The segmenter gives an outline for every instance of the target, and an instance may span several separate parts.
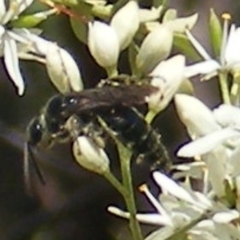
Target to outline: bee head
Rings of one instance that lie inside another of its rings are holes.
[[[40,143],[42,139],[44,129],[43,125],[40,120],[39,117],[36,117],[32,119],[28,125],[27,130],[27,141],[29,145],[34,146],[38,145],[38,143]]]

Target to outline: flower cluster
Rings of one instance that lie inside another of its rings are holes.
[[[239,72],[240,54],[236,50],[240,40],[239,29],[234,25],[229,26],[229,15],[224,13],[223,33],[219,35],[220,39],[219,51],[216,60],[210,57],[203,47],[193,36],[190,31],[186,29],[186,35],[193,46],[204,60],[184,68],[182,74],[187,78],[201,74],[204,81],[218,75],[224,103],[211,110],[199,99],[191,95],[180,93],[175,95],[174,100],[179,119],[184,125],[192,141],[185,144],[178,149],[177,156],[184,158],[193,158],[196,162],[173,165],[174,173],[172,179],[158,172],[153,172],[153,177],[162,192],[157,200],[150,192],[146,186],[142,186],[140,190],[144,192],[157,211],[157,213],[140,213],[135,216],[140,222],[162,226],[159,230],[152,233],[146,238],[147,240],[164,239],[240,239],[239,219],[240,215],[239,194],[240,184],[239,180],[240,172],[239,156],[240,152],[240,128],[239,89]],[[129,213],[112,206],[107,209],[117,215],[126,218],[130,217]],[[227,78],[228,74],[232,75],[233,80],[229,83]],[[161,108],[158,101],[154,106]],[[185,179],[180,183],[178,179]],[[177,84],[177,80],[173,81]]]
[[[157,200],[151,193],[145,185],[141,186],[140,189],[144,193],[155,208],[158,213],[149,213],[137,214],[136,217],[140,222],[162,227],[148,236],[145,240],[168,239],[175,238],[186,239],[201,239],[205,240],[216,239],[239,239],[240,237],[238,225],[230,225],[231,221],[238,220],[239,216],[240,216],[238,211],[226,208],[223,204],[214,202],[212,198],[201,192],[192,190],[189,181],[184,182],[182,186],[166,176],[158,172],[154,172],[153,177],[156,183],[161,189],[162,192]],[[115,207],[112,206],[107,209],[117,215],[125,218],[129,218],[129,213],[123,211]]]
[[[63,49],[59,47],[56,48],[56,44],[55,44],[40,37],[41,30],[34,28],[34,26],[44,20],[49,16],[57,12],[53,9],[26,16],[21,15],[35,0],[11,0],[9,3],[8,9],[6,9],[5,1],[1,1],[0,6],[0,43],[1,55],[4,59],[6,69],[11,79],[17,87],[19,95],[23,95],[25,87],[25,83],[20,71],[19,64],[19,59],[32,60],[48,65],[47,66],[50,77],[59,90],[59,91],[64,92],[67,77],[68,82],[72,82],[73,90],[82,90],[82,85],[79,70],[71,56]],[[29,22],[29,26],[21,23],[24,17],[28,17]],[[65,73],[67,68],[71,76]],[[35,23],[32,26],[31,22]]]
[[[159,199],[155,198],[145,185],[141,189],[156,209],[157,213],[136,214],[131,183],[130,162],[131,158],[127,147],[116,140],[120,150],[122,181],[113,176],[110,169],[110,160],[102,145],[90,134],[79,134],[77,122],[75,116],[69,117],[66,126],[70,124],[71,129],[75,126],[72,150],[77,162],[85,168],[104,176],[115,186],[125,199],[129,208],[127,213],[115,207],[108,207],[109,211],[119,216],[130,219],[130,226],[135,240],[142,240],[137,220],[162,227],[148,236],[146,240],[165,239],[201,239],[205,240],[216,239],[225,240],[240,239],[240,227],[239,223],[240,213],[240,165],[239,161],[240,147],[240,80],[240,28],[233,24],[229,27],[230,17],[227,13],[223,15],[223,26],[213,11],[211,12],[210,31],[215,57],[210,56],[192,34],[191,30],[198,18],[197,14],[183,18],[177,18],[175,11],[170,9],[163,13],[163,7],[160,3],[151,9],[142,9],[135,0],[131,0],[116,10],[113,5],[109,14],[109,5],[105,5],[100,1],[83,1],[89,10],[86,14],[89,18],[87,23],[83,22],[77,26],[72,18],[72,28],[78,28],[79,37],[87,46],[90,53],[98,65],[105,69],[110,82],[114,77],[124,74],[118,72],[118,64],[121,51],[128,51],[130,74],[129,78],[133,77],[140,80],[135,84],[141,86],[143,79],[148,79],[148,84],[154,87],[156,91],[145,98],[149,111],[145,118],[146,123],[151,123],[152,118],[167,107],[173,99],[180,120],[184,125],[191,139],[178,150],[177,156],[196,160],[191,163],[175,165],[171,168],[178,170],[173,174],[172,179],[158,172],[153,172],[153,177],[161,190]],[[25,85],[19,66],[19,59],[33,60],[45,64],[50,79],[60,93],[78,92],[83,89],[82,79],[80,71],[72,56],[57,44],[40,37],[41,31],[34,26],[59,10],[54,8],[48,11],[34,14],[27,16],[34,20],[34,24],[22,23],[23,13],[35,1],[31,0],[10,0],[7,8],[4,0],[0,4],[0,48],[6,69],[11,79],[17,87],[19,96],[24,93]],[[203,80],[208,80],[214,77],[218,77],[223,100],[223,103],[211,110],[201,101],[192,95],[192,85],[189,78],[201,75]],[[191,65],[186,66],[189,51],[204,60]],[[73,19],[75,15],[73,2],[71,9],[63,8]],[[180,51],[175,55],[171,54],[173,47]],[[103,124],[102,128],[107,132],[109,127]],[[109,130],[109,134],[114,140],[116,136]],[[197,179],[198,187],[190,182]],[[97,14],[97,9],[105,10],[101,13]],[[230,74],[233,81],[227,81]],[[96,116],[101,124],[100,117]],[[101,17],[107,12],[107,16]]]

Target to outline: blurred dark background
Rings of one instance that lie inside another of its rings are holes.
[[[23,144],[25,136],[25,130],[28,123],[39,111],[48,99],[56,92],[49,80],[44,67],[37,63],[21,61],[20,65],[22,73],[26,81],[26,94],[22,97],[18,97],[12,83],[6,74],[2,61],[0,67],[0,107],[1,111],[0,120],[0,240],[56,240],[79,239],[86,240],[101,239],[110,240],[112,235],[118,239],[128,239],[128,233],[126,229],[127,222],[107,213],[106,208],[110,203],[123,207],[122,199],[114,189],[101,177],[84,170],[75,163],[71,155],[70,144],[58,146],[52,149],[41,150],[37,157],[43,170],[47,183],[45,187],[33,176],[32,182],[34,186],[32,198],[26,193],[23,178]],[[51,17],[47,22],[41,25],[44,30],[43,36],[50,40],[57,41],[59,45],[68,50],[79,64],[86,89],[92,87],[102,78],[106,76],[103,70],[99,68],[89,54],[87,48],[76,39],[71,30],[67,17],[58,15]],[[180,16],[186,16],[195,12],[199,12],[199,21],[193,32],[201,42],[208,46],[207,23],[210,7],[214,8],[218,15],[227,11],[231,13],[236,24],[240,22],[239,16],[240,4],[236,1],[227,0],[222,2],[215,0],[209,1],[205,0],[197,1],[186,0],[178,1],[171,0],[170,6],[177,8]],[[173,157],[178,145],[183,142],[186,136],[176,116],[172,105],[154,122],[155,127],[161,131],[163,140]],[[219,103],[218,89],[215,81],[201,84],[195,81],[196,94],[211,107]],[[138,194],[139,208],[143,211],[153,211],[143,195]],[[120,65],[121,72],[127,72],[126,60],[123,53]],[[145,6],[149,5],[149,1],[141,2]]]

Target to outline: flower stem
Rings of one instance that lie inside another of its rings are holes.
[[[223,100],[224,103],[227,104],[231,104],[230,96],[229,91],[228,83],[227,78],[227,73],[221,72],[219,74],[219,80],[221,92]]]
[[[129,226],[132,234],[133,240],[141,240],[143,239],[140,226],[139,223],[136,218],[136,212],[137,214],[136,208],[133,188],[131,171],[130,167],[131,155],[131,151],[124,146],[120,143],[119,142],[118,147],[121,157],[121,170],[122,174],[123,184],[127,193],[123,196],[128,210],[130,214]]]
[[[104,176],[118,191],[122,196],[125,196],[127,193],[124,187],[118,180],[111,172],[106,172],[104,175]]]
[[[147,123],[151,124],[151,123],[157,114],[156,112],[150,110],[145,117],[145,119],[147,122]]]
[[[122,183],[119,182],[111,173],[112,172],[105,173],[105,176],[114,187],[120,192],[123,197],[130,215],[129,224],[131,233],[132,233],[133,240],[143,240],[141,229],[139,223],[136,218],[136,212],[137,214],[135,202],[134,193],[132,182],[131,168],[130,168],[132,152],[129,148],[124,146],[116,137],[111,130],[104,122],[100,117],[99,120],[104,128],[115,141],[117,145],[119,153],[120,153],[120,160],[122,179]]]
[[[118,75],[118,71],[116,65],[106,68],[106,73],[107,71],[108,78],[112,78],[117,76]]]

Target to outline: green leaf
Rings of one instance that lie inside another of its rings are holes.
[[[173,44],[175,48],[185,55],[193,60],[197,61],[201,60],[201,58],[197,51],[195,49],[192,45],[190,41],[189,40],[186,35],[179,33],[175,33],[174,36]]]
[[[210,11],[209,28],[209,34],[210,40],[214,55],[219,57],[220,55],[221,48],[222,36],[222,28],[221,23],[218,17],[212,8]]]
[[[73,31],[75,35],[79,40],[85,44],[87,44],[88,33],[88,29],[87,24],[83,22],[78,20],[78,19],[71,17],[70,19],[70,23]]]
[[[93,17],[91,13],[92,11],[92,6],[83,2],[81,2],[76,6],[72,8],[71,9],[80,17],[70,17],[70,23],[73,31],[75,35],[79,40],[85,44],[87,44],[88,32],[88,28],[87,23],[93,20]]]

